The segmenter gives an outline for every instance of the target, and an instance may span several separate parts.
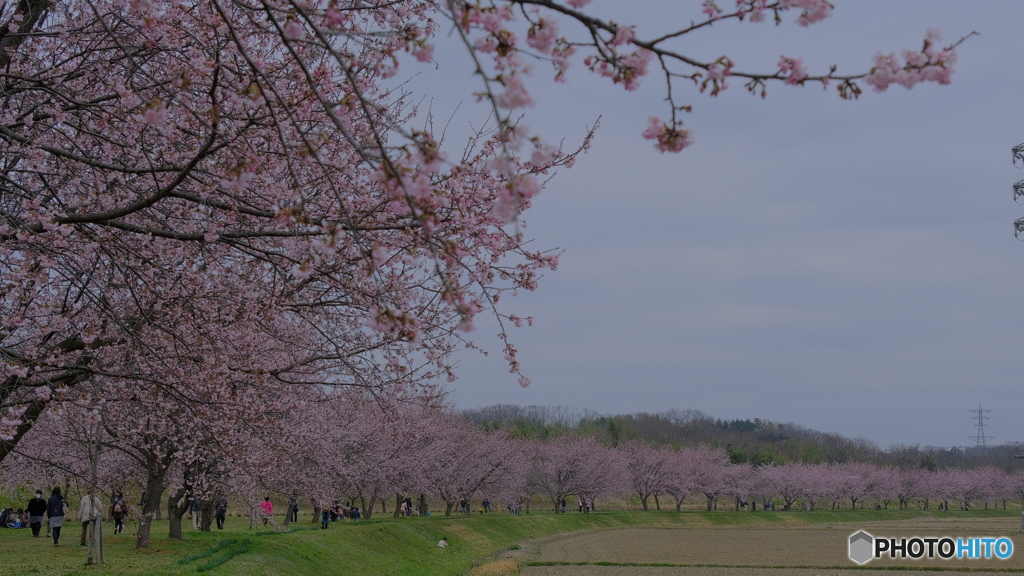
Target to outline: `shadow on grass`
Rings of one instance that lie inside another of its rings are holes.
[[[229,539],[219,542],[217,546],[192,554],[182,557],[177,563],[183,566],[196,562],[205,561],[196,566],[196,572],[205,572],[221,566],[235,557],[250,552],[252,542],[248,539]]]

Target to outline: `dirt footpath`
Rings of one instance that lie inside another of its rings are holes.
[[[933,574],[936,569],[955,571],[959,574],[991,574],[995,572],[1024,571],[1024,542],[1018,533],[1019,518],[977,520],[939,519],[861,524],[831,524],[796,527],[644,529],[630,529],[572,535],[539,543],[532,562],[640,564],[672,564],[672,567],[638,566],[528,566],[523,569],[523,576],[574,576],[588,574],[599,576],[720,576],[736,574],[746,576],[767,574],[778,576],[786,574],[850,576],[853,568],[857,575],[892,574],[891,570],[870,570],[870,568],[901,568],[900,574]],[[865,530],[875,536],[902,538],[921,537],[1008,537],[1014,542],[1014,555],[1007,560],[989,559],[961,560],[873,560],[863,568],[849,560],[848,553],[848,537],[858,530]]]

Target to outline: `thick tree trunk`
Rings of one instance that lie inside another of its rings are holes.
[[[373,513],[373,509],[376,503],[376,496],[370,496],[368,500],[365,496],[360,496],[359,498],[361,506],[361,517],[365,519],[370,519]]]
[[[136,545],[136,549],[144,549],[149,547],[151,529],[154,519],[159,513],[162,495],[164,491],[164,485],[167,469],[161,466],[157,471],[151,471],[147,479],[147,484],[145,489],[144,504],[140,513]]]
[[[425,495],[424,493],[421,493],[419,497],[418,512],[419,516],[428,516],[429,510]]]
[[[182,520],[184,516],[189,510],[191,506],[191,500],[187,487],[181,487],[167,498],[167,508],[169,523],[169,539],[183,540]]]
[[[644,494],[640,494],[641,498],[642,506],[643,511],[648,511],[648,497],[643,495]]]
[[[657,511],[660,511],[660,505],[659,498],[657,494],[655,494],[654,497],[656,508]]]
[[[396,504],[395,509],[393,514],[393,518],[399,518],[401,515],[401,505],[403,498],[401,494],[396,494]]]
[[[201,531],[206,532],[210,532],[214,514],[214,504],[215,500],[211,499],[202,502],[201,513]]]
[[[164,490],[161,490],[160,494],[159,494],[157,499],[158,503],[155,510],[154,520],[159,521],[163,520],[163,507],[159,505],[159,503],[163,497]]]

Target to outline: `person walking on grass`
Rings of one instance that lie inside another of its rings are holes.
[[[27,510],[29,515],[29,524],[32,530],[33,537],[39,538],[43,518],[47,511],[47,501],[42,498],[42,490],[37,490],[33,499],[29,501]]]
[[[217,523],[217,528],[223,531],[226,518],[226,514],[228,503],[226,496],[221,496],[217,502],[214,515]]]
[[[194,529],[199,531],[201,528],[201,510],[202,508],[199,496],[193,496],[190,505],[190,515],[193,521]]]
[[[102,505],[101,501],[97,495],[91,495],[86,494],[82,500],[79,513],[79,517],[82,524],[81,538],[80,542],[82,546],[87,546],[87,541],[88,528],[91,523],[103,521]]]
[[[262,512],[263,521],[263,525],[267,525],[268,521],[272,514],[273,506],[270,499],[268,495],[260,505],[260,508]]]
[[[124,519],[126,515],[127,504],[123,493],[118,492],[113,500],[111,510],[111,516],[114,521],[114,534],[119,534],[123,532],[124,526]]]
[[[47,508],[48,524],[50,528],[55,547],[59,546],[59,541],[61,529],[64,523],[65,511],[67,504],[66,500],[62,497],[60,487],[54,487],[47,502]]]

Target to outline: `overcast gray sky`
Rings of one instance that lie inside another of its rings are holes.
[[[834,17],[808,28],[785,25],[724,23],[686,38],[678,47],[706,60],[728,53],[738,70],[771,71],[781,54],[804,57],[812,74],[836,62],[842,72],[866,71],[875,52],[919,47],[928,26],[938,27],[950,42],[976,29],[980,34],[962,45],[953,84],[865,93],[858,102],[841,101],[832,89],[770,85],[766,101],[747,94],[740,81],[715,100],[683,87],[682,101],[695,105],[687,120],[697,142],[680,155],[660,154],[640,136],[649,115],[664,115],[663,86],[653,74],[639,91],[629,94],[576,66],[567,85],[551,84],[546,68],[538,65],[532,85],[539,105],[527,111],[526,125],[572,143],[599,116],[603,117],[594,148],[571,169],[559,173],[524,218],[538,245],[564,249],[560,269],[543,278],[539,291],[505,302],[505,311],[537,317],[534,327],[512,331],[532,387],[522,390],[497,353],[488,358],[463,355],[459,381],[450,386],[452,400],[463,409],[496,403],[569,405],[609,414],[691,407],[721,418],[764,418],[891,444],[968,445],[974,431],[970,408],[991,408],[988,431],[1000,442],[1024,441],[1024,423],[1019,421],[1024,340],[1024,243],[1014,240],[1012,223],[1024,210],[1012,201],[1011,186],[1024,175],[1011,164],[1010,148],[1024,139],[1021,110],[1024,105],[1024,2],[835,0]],[[638,23],[639,34],[662,32],[700,16],[700,2],[595,0],[587,9],[613,20]],[[440,71],[416,80],[435,92],[434,111],[440,116],[477,88],[466,63],[440,49]],[[482,321],[473,337],[486,348],[498,353],[494,327]],[[472,106],[464,103],[455,122],[476,120]]]

